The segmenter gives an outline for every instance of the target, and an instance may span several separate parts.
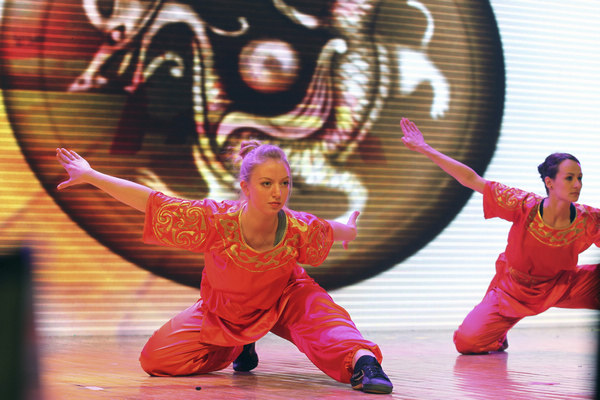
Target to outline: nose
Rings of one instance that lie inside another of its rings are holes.
[[[278,199],[281,195],[281,188],[279,184],[276,184],[272,185],[272,195],[273,197]]]

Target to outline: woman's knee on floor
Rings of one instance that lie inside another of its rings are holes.
[[[496,351],[504,351],[508,346],[506,331],[483,330],[481,331],[470,331],[470,332],[459,327],[454,334],[454,343],[458,352],[462,354],[484,354]]]
[[[470,330],[466,329],[461,326],[454,333],[453,340],[457,351],[462,354],[479,354],[495,350],[490,347],[493,346],[494,340],[490,340],[490,338],[476,330]]]
[[[166,351],[167,346],[166,345],[161,348],[157,341],[156,342],[153,336],[145,345],[140,354],[139,361],[142,368],[145,372],[152,376],[168,376],[189,375],[190,371],[182,367],[185,362],[178,362],[173,351]]]
[[[144,348],[140,354],[139,361],[142,368],[145,372],[152,376],[173,376],[174,374],[166,369],[161,364],[161,360],[157,357],[156,357],[155,353],[145,348]]]
[[[224,347],[205,344],[196,343],[196,346],[176,347],[176,346],[157,348],[151,346],[149,342],[142,351],[139,359],[142,369],[150,375],[155,376],[182,376],[202,374],[221,370],[229,366],[240,353],[243,346]]]
[[[457,351],[462,354],[472,354],[474,349],[473,342],[471,341],[463,335],[457,330],[458,331],[455,331],[453,340]]]

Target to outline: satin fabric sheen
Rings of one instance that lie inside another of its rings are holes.
[[[500,254],[496,262],[496,272],[481,303],[469,313],[454,335],[454,340],[457,350],[462,353],[480,353],[499,350],[503,346],[508,330],[524,317],[538,314],[552,307],[600,309],[600,270],[597,265],[577,265],[578,255],[593,244],[600,247],[600,210],[585,205],[575,204],[577,215],[568,228],[556,229],[545,224],[539,212],[542,197],[495,182],[488,182],[484,191],[483,202],[485,218],[498,217],[512,222],[505,251]]]
[[[267,333],[272,332],[292,342],[321,370],[338,381],[348,382],[352,371],[352,358],[357,349],[369,349],[381,360],[381,353],[377,345],[363,338],[346,311],[334,302],[331,298],[306,272],[299,264],[319,265],[325,260],[333,243],[333,230],[327,222],[307,213],[286,210],[286,229],[282,239],[270,250],[258,253],[244,242],[240,227],[241,203],[237,201],[218,202],[211,200],[194,201],[173,198],[154,191],[148,201],[144,231],[144,242],[174,247],[205,254],[199,301],[173,318],[155,332],[142,351],[140,361],[145,371],[152,375],[172,376],[205,373],[225,368],[239,355],[244,344],[255,342]]]

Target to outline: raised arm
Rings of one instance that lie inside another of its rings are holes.
[[[73,151],[62,148],[56,149],[56,156],[59,162],[65,169],[69,175],[69,179],[62,182],[56,187],[60,190],[74,185],[87,183],[95,186],[121,202],[142,212],[146,212],[146,204],[152,189],[140,184],[101,173],[93,169],[85,159]]]
[[[425,142],[423,135],[415,124],[406,118],[402,118],[400,123],[404,136],[402,140],[406,147],[413,151],[415,151],[425,155],[447,173],[464,186],[483,194],[487,180],[478,175],[474,170],[458,161],[438,151]]]
[[[359,215],[359,211],[354,211],[350,216],[348,222],[345,224],[332,220],[326,220],[331,226],[333,230],[333,235],[334,241],[343,241],[343,246],[346,250],[348,247],[348,243],[356,238],[357,233],[356,224],[357,219]]]

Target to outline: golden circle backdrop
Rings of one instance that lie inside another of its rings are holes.
[[[240,139],[254,137],[280,145],[288,152],[295,184],[289,207],[321,216],[344,221],[353,210],[361,210],[358,239],[346,251],[337,245],[323,265],[308,272],[327,289],[345,286],[375,275],[401,262],[433,239],[459,212],[470,194],[424,158],[403,148],[398,121],[403,116],[415,120],[435,147],[483,173],[495,149],[504,103],[504,64],[498,32],[490,5],[484,1],[308,1],[256,1],[252,8],[239,1],[202,2],[122,1],[55,1],[25,2],[5,0],[1,39],[3,94],[13,132],[30,166],[45,189],[74,221],[101,243],[139,267],[185,285],[198,286],[202,265],[202,255],[144,245],[141,241],[143,216],[90,187],[77,187],[57,193],[55,185],[66,177],[53,155],[57,146],[75,149],[100,171],[136,181],[181,198],[237,198],[236,174],[227,156]],[[261,64],[248,67],[256,43],[277,43],[257,58]],[[264,88],[258,79],[243,75],[249,71],[259,78],[261,65],[269,69]]]

